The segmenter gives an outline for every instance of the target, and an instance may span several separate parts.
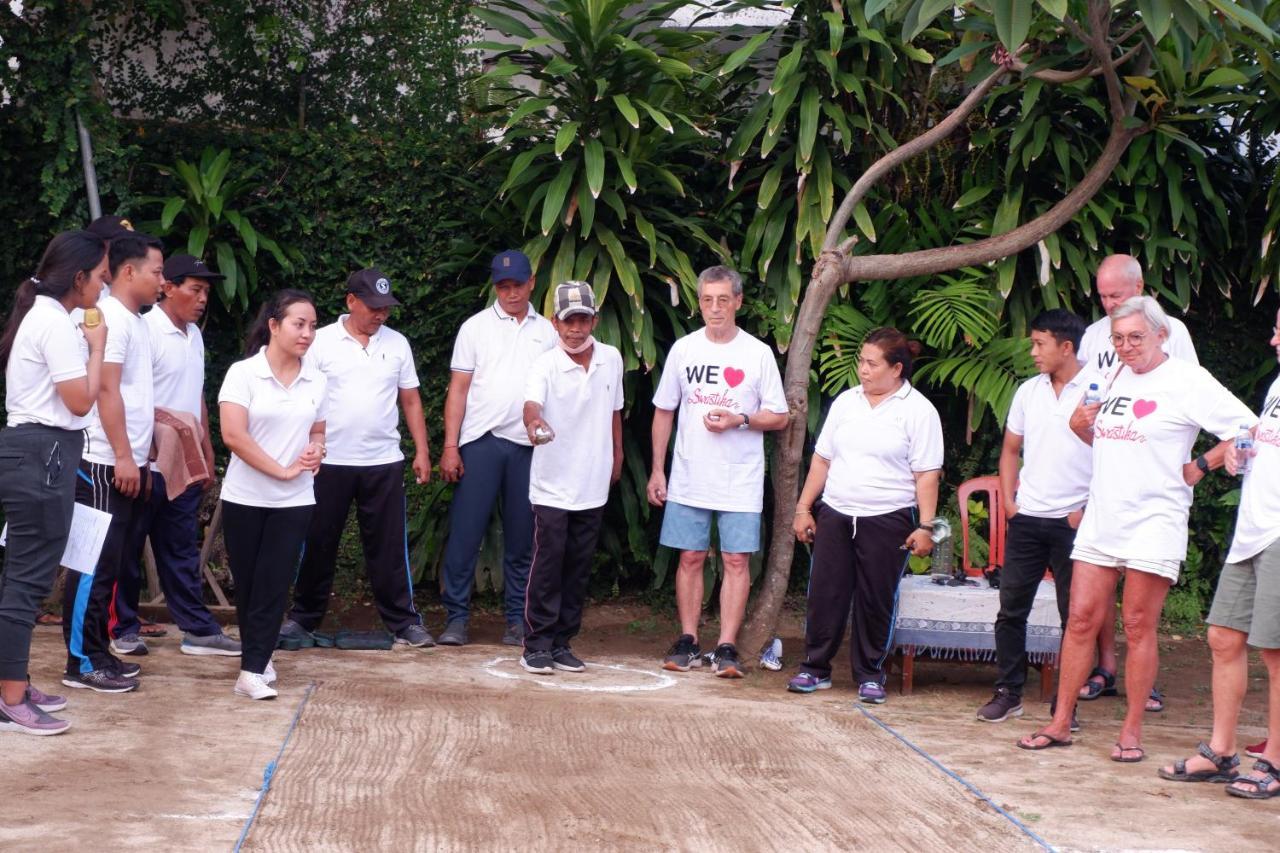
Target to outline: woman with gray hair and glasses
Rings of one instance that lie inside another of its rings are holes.
[[[1059,690],[1053,719],[1046,727],[1018,741],[1020,748],[1035,750],[1068,745],[1078,689],[1092,666],[1093,643],[1122,574],[1126,577],[1121,616],[1127,643],[1126,682],[1127,712],[1110,759],[1131,764],[1146,757],[1141,745],[1145,704],[1158,670],[1157,625],[1168,589],[1176,580],[1186,555],[1192,488],[1210,469],[1222,465],[1227,446],[1240,428],[1252,428],[1258,418],[1202,367],[1169,356],[1161,350],[1170,330],[1170,321],[1153,297],[1133,297],[1112,312],[1111,340],[1121,365],[1103,392],[1103,402],[1079,406],[1071,418],[1072,429],[1093,448],[1093,469],[1088,504],[1074,543],[1070,614],[1062,645]],[[1206,455],[1187,461],[1201,429],[1213,434],[1223,441]]]

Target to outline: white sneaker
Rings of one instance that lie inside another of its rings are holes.
[[[245,671],[241,671],[235,685],[234,694],[244,696],[255,700],[272,699],[278,696],[277,691],[271,687],[262,675]]]
[[[277,673],[271,661],[268,661],[264,673],[262,674],[262,678],[265,683],[269,685],[276,683],[277,679]]]

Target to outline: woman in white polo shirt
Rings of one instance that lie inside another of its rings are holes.
[[[1240,427],[1251,428],[1258,418],[1201,366],[1168,356],[1161,348],[1171,329],[1167,317],[1154,298],[1140,296],[1129,299],[1112,312],[1111,340],[1121,365],[1104,391],[1104,402],[1077,408],[1071,419],[1072,429],[1093,448],[1092,476],[1086,510],[1075,540],[1069,620],[1063,640],[1056,711],[1050,725],[1018,741],[1020,748],[1035,750],[1071,744],[1070,724],[1079,689],[1092,667],[1094,642],[1123,571],[1125,578],[1122,608],[1127,650],[1125,671],[1127,712],[1110,759],[1128,764],[1145,758],[1141,743],[1146,701],[1158,670],[1157,625],[1168,590],[1176,582],[1186,554],[1192,487],[1210,468],[1221,465],[1229,442]],[[1207,455],[1188,462],[1192,448],[1202,428],[1224,441]]]
[[[106,324],[78,329],[68,312],[95,307],[107,273],[106,245],[92,233],[78,231],[59,234],[49,243],[35,275],[20,284],[0,342],[0,364],[5,374],[6,427],[0,433],[0,500],[8,527],[4,571],[0,579],[0,730],[51,736],[67,730],[71,723],[49,715],[67,706],[63,698],[42,693],[29,684],[28,669],[32,630],[39,604],[50,591],[69,533],[73,512],[76,474],[83,446],[83,429],[98,393],[106,336]]]
[[[808,474],[797,505],[793,528],[798,541],[814,544],[806,617],[806,656],[799,673],[787,684],[791,692],[808,693],[831,687],[831,662],[838,651],[848,618],[852,615],[851,667],[861,701],[878,704],[885,702],[883,665],[890,648],[897,588],[909,554],[926,555],[932,551],[929,523],[935,516],[943,456],[943,440],[939,416],[933,405],[909,383],[913,361],[908,339],[896,329],[884,328],[871,331],[864,340],[859,359],[859,386],[842,393],[833,403],[818,438]]]
[[[276,697],[271,656],[277,642],[291,579],[295,573],[314,507],[313,478],[324,456],[327,381],[323,373],[304,365],[303,358],[316,333],[316,310],[310,295],[302,291],[285,289],[264,306],[248,336],[245,359],[230,366],[219,394],[222,437],[232,456],[222,487],[224,537],[235,586],[237,616],[242,642],[242,664],[234,692],[257,700]]]

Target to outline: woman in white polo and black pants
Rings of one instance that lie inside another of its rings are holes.
[[[49,715],[67,706],[63,698],[42,693],[29,684],[28,669],[32,630],[39,604],[50,591],[69,533],[73,512],[76,474],[83,446],[83,429],[98,393],[106,338],[105,324],[79,329],[70,317],[71,309],[95,307],[107,273],[106,245],[92,233],[77,231],[56,235],[47,248],[35,275],[20,284],[0,344],[0,365],[5,372],[7,426],[0,433],[0,499],[8,527],[4,571],[0,579],[0,730],[37,735],[56,735],[68,730],[70,723]]]
[[[219,394],[222,437],[232,456],[222,487],[224,537],[235,588],[237,614],[242,644],[242,667],[234,692],[257,700],[276,697],[271,656],[279,636],[290,583],[295,574],[314,507],[313,478],[324,456],[327,381],[324,374],[303,364],[303,357],[316,336],[316,309],[310,296],[304,291],[285,289],[264,306],[248,336],[245,359],[230,366]]]
[[[907,338],[894,328],[872,330],[863,340],[858,369],[860,385],[841,394],[833,403],[818,438],[808,474],[797,505],[793,530],[798,540],[814,543],[806,622],[806,656],[800,672],[787,684],[791,692],[807,693],[831,687],[831,662],[841,645],[847,620],[852,617],[851,666],[860,701],[879,704],[885,701],[883,664],[890,650],[898,586],[909,554],[926,555],[933,549],[928,525],[936,511],[943,452],[941,423],[935,407],[909,383],[913,361]]]

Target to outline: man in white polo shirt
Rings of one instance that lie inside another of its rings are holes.
[[[681,672],[701,665],[698,628],[703,596],[703,571],[715,518],[723,573],[720,600],[720,631],[713,668],[719,677],[736,678],[744,673],[736,648],[736,636],[743,620],[750,587],[749,558],[759,547],[764,475],[763,432],[785,428],[789,413],[774,352],[765,344],[736,326],[736,313],[743,301],[741,276],[729,267],[713,266],[698,275],[698,300],[705,327],[678,340],[669,354],[653,401],[652,466],[647,492],[651,504],[665,507],[659,543],[681,551],[676,580],[676,597],[682,632],[664,659],[664,668]],[[667,450],[677,409],[679,416],[669,484],[664,470]]]
[[[1069,428],[1070,417],[1097,376],[1080,365],[1076,349],[1084,329],[1084,320],[1061,308],[1042,313],[1031,322],[1031,355],[1040,374],[1019,386],[1009,411],[999,466],[1001,498],[1008,521],[1004,563],[1000,575],[1000,608],[994,628],[998,673],[994,697],[976,712],[980,721],[1000,722],[1023,713],[1021,698],[1027,671],[1026,640],[1027,620],[1047,567],[1053,571],[1056,602],[1064,631],[1068,615],[1072,564],[1070,554],[1088,496],[1092,467],[1092,449]]]
[[[295,586],[291,611],[281,630],[281,637],[301,637],[317,629],[325,616],[334,578],[336,554],[351,504],[355,502],[366,569],[379,615],[398,643],[420,648],[435,645],[416,608],[408,555],[404,460],[398,428],[402,411],[416,451],[411,465],[418,484],[428,483],[431,473],[428,440],[413,353],[406,337],[384,325],[392,308],[399,305],[387,276],[374,267],[353,273],[347,280],[345,302],[348,313],[318,331],[305,360],[327,376],[329,411],[326,427],[326,457],[315,479],[315,508]]]
[[[450,509],[449,536],[443,560],[442,595],[448,623],[437,641],[441,645],[466,645],[471,597],[478,554],[496,500],[502,496],[504,607],[507,627],[501,642],[510,645],[522,645],[524,600],[532,549],[533,513],[528,497],[532,444],[523,423],[524,391],[530,367],[536,358],[555,345],[556,333],[550,322],[528,304],[534,283],[532,267],[526,255],[511,249],[492,258],[491,275],[496,301],[467,320],[458,333],[451,362],[451,376],[444,409],[444,445],[439,463],[444,479],[457,484]]]
[[[145,539],[150,538],[160,584],[168,611],[184,635],[179,651],[194,656],[239,656],[240,643],[225,635],[204,601],[200,556],[199,512],[203,497],[213,482],[211,478],[194,481],[170,501],[165,476],[158,470],[152,470],[150,495],[143,503],[141,520],[117,586],[112,624],[112,649],[118,654],[147,654],[147,647],[140,635],[138,608],[141,585],[140,560]],[[194,256],[179,254],[165,260],[161,300],[142,318],[150,340],[155,408],[191,418],[199,427],[199,442],[207,471],[214,472],[214,457],[204,396],[205,351],[198,321],[205,315],[211,284],[223,278]]]
[[[1111,338],[1111,313],[1129,299],[1142,294],[1144,284],[1142,267],[1136,259],[1126,254],[1110,255],[1102,261],[1095,276],[1096,288],[1105,316],[1088,326],[1082,337],[1077,357],[1090,373],[1094,373],[1104,392],[1118,371],[1119,364]],[[1082,688],[1080,698],[1087,701],[1106,695],[1116,695],[1115,675],[1118,670],[1115,623],[1117,614],[1114,600],[1103,622],[1098,638],[1098,665]],[[1198,359],[1187,328],[1179,319],[1169,314],[1170,331],[1161,349],[1172,357],[1198,365]],[[1154,687],[1147,710],[1158,711],[1163,709],[1163,700],[1158,690]]]
[[[580,630],[582,612],[603,513],[611,483],[621,478],[622,455],[623,361],[618,349],[595,340],[592,333],[598,321],[593,290],[586,282],[569,281],[556,287],[553,324],[558,334],[558,346],[542,354],[531,367],[522,417],[530,439],[534,442],[529,497],[535,517],[534,548],[526,596],[522,666],[529,672],[548,674],[556,670],[580,672],[586,667],[568,645]]]

